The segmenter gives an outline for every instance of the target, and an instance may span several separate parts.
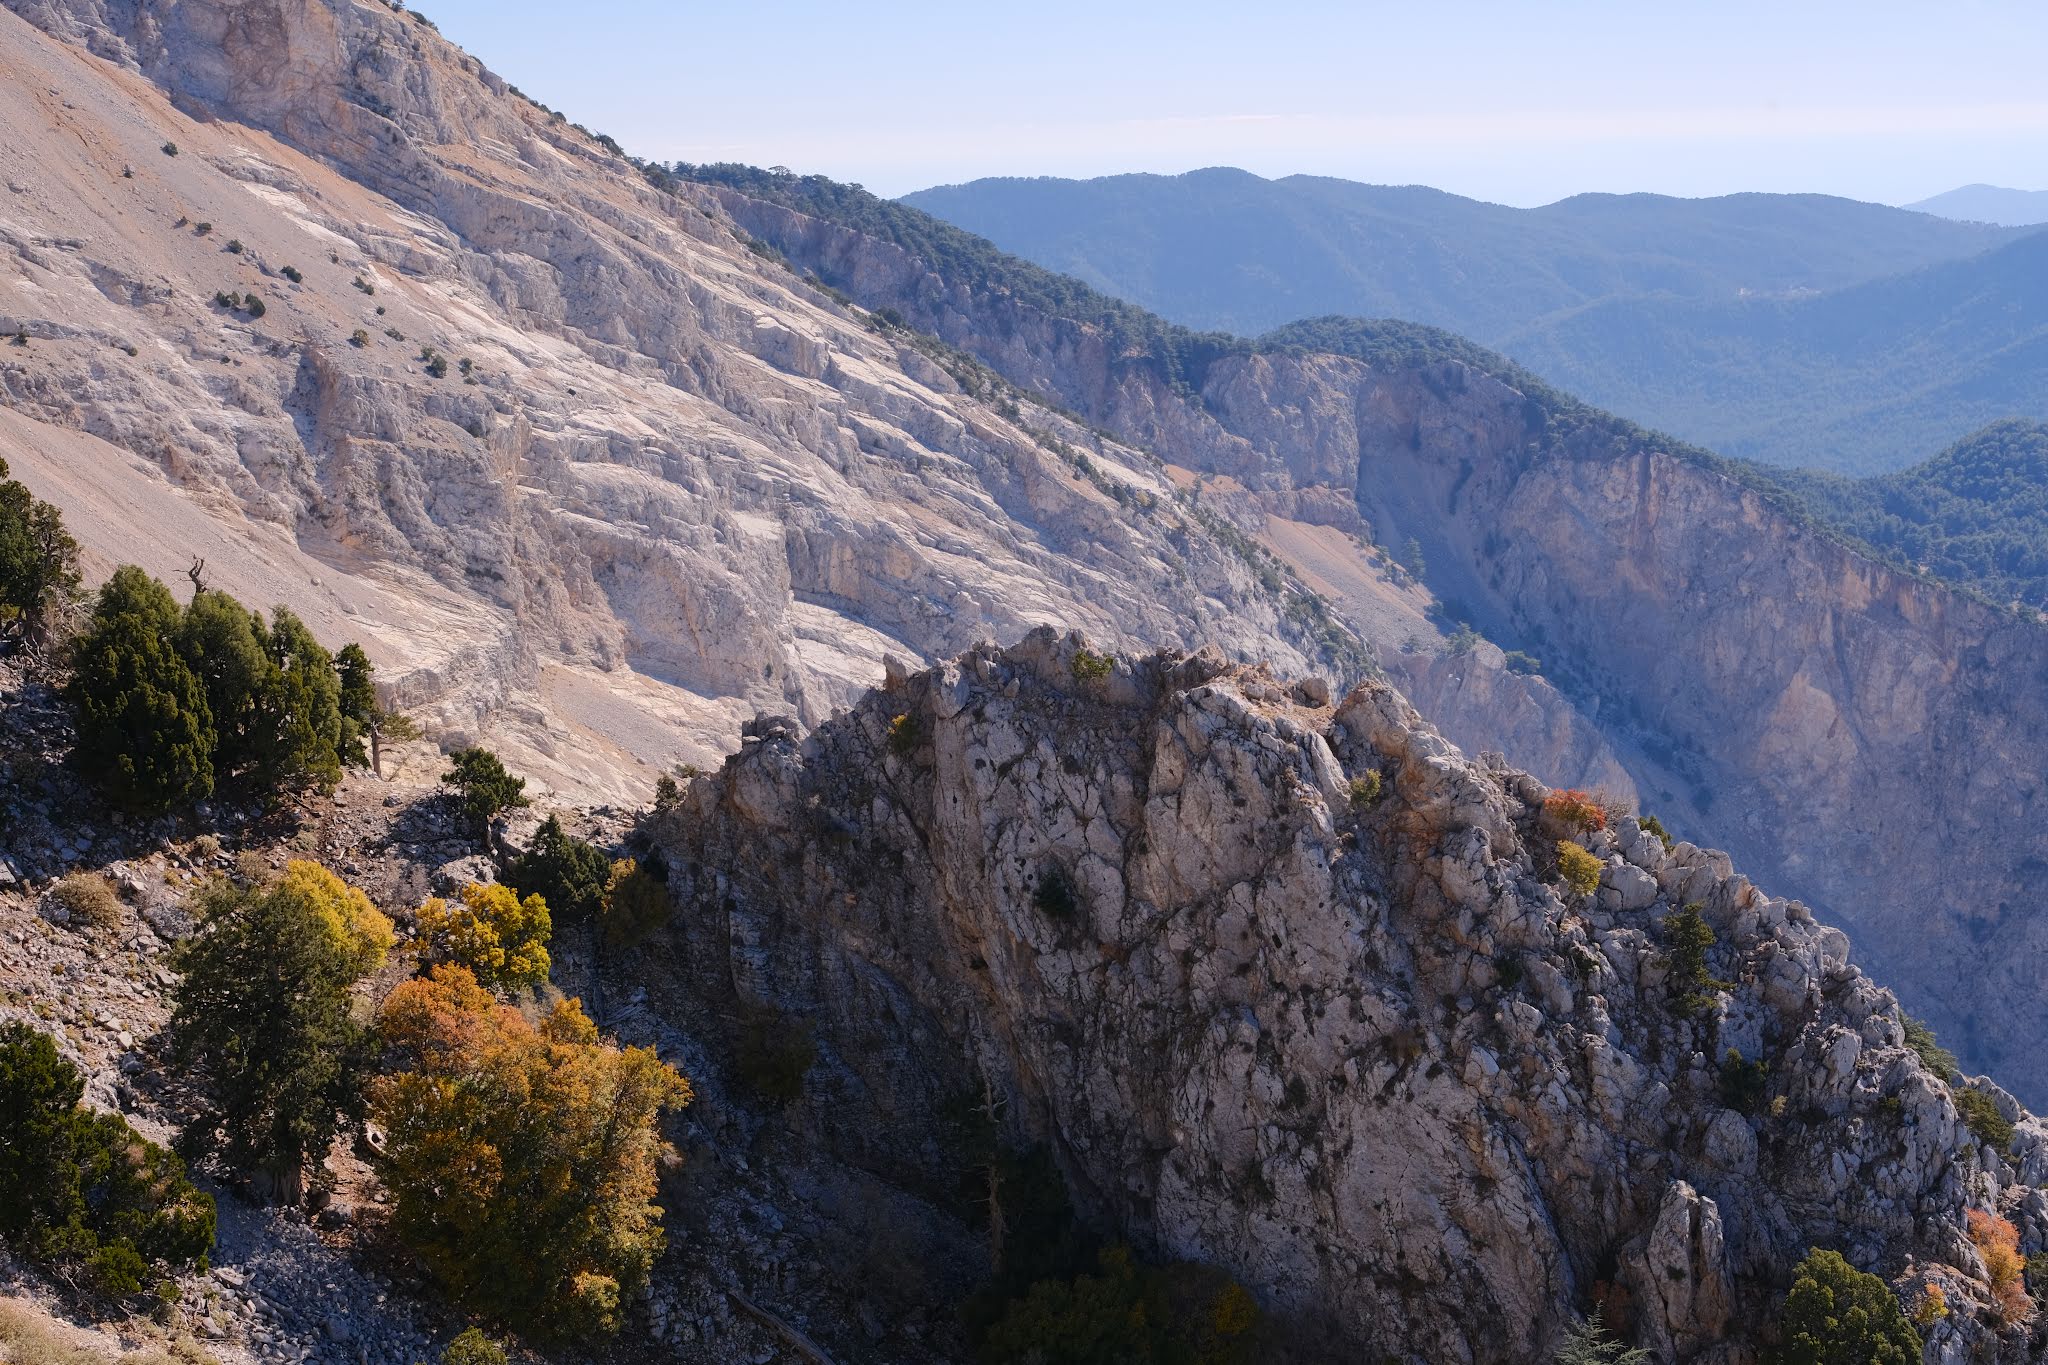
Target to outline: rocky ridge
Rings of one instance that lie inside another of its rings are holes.
[[[678,893],[673,990],[705,1000],[798,1012],[819,1022],[822,1062],[811,1105],[840,1115],[831,1137],[875,1168],[931,1179],[931,1134],[948,1095],[989,1085],[1006,1098],[1018,1136],[1048,1143],[1085,1207],[1158,1253],[1220,1263],[1312,1337],[1388,1358],[1504,1362],[1540,1358],[1604,1280],[1625,1289],[1642,1340],[1662,1360],[1755,1361],[1795,1260],[1811,1245],[1835,1246],[1893,1281],[1910,1305],[1939,1283],[1955,1310],[1932,1330],[1927,1360],[2029,1359],[2026,1330],[1987,1327],[1985,1273],[1962,1227],[1969,1206],[2013,1217],[2029,1250],[2048,1245],[2048,1131],[1987,1080],[1970,1081],[2020,1124],[2010,1155],[1981,1144],[1959,1116],[1952,1089],[1904,1046],[1898,1002],[1850,962],[1848,938],[1736,873],[1726,854],[1662,840],[1626,821],[1586,839],[1603,866],[1596,896],[1561,891],[1543,784],[1496,761],[1469,762],[1379,683],[1342,697],[1204,652],[1121,659],[1104,678],[1075,667],[1080,641],[1047,630],[898,681],[807,738],[782,729],[748,744],[656,830]],[[1708,966],[1726,985],[1696,1017],[1675,998],[1664,915],[1695,905],[1716,935]],[[1767,1068],[1766,1089],[1735,1107],[1721,1072],[1728,1051]],[[1377,803],[1353,794],[1370,773],[1385,784]]]

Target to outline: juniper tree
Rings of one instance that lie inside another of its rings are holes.
[[[363,895],[317,864],[295,860],[277,885],[264,891],[218,885],[201,898],[201,930],[180,949],[172,1033],[179,1058],[203,1062],[209,1106],[204,1118],[187,1129],[187,1146],[195,1152],[219,1150],[234,1167],[263,1174],[274,1188],[295,1192],[308,1165],[317,1165],[344,1120],[361,1112],[360,1080],[367,1036],[352,1017],[349,987],[382,962],[394,939],[391,924]]]
[[[9,478],[7,462],[0,460],[0,640],[18,641],[34,652],[45,647],[66,607],[77,597],[80,583],[77,543],[64,529],[58,508],[34,498],[26,486]]]
[[[182,617],[168,589],[136,566],[124,566],[101,589],[87,631],[74,652],[74,671],[65,693],[75,715],[74,763],[98,783],[115,805],[153,815],[208,796],[213,789],[214,727],[204,688],[175,646]]]

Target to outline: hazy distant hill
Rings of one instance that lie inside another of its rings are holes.
[[[1906,206],[1910,209],[1954,220],[2014,226],[2048,224],[2048,190],[2021,190],[1974,183]]]
[[[1968,583],[1996,598],[2048,608],[2048,422],[2009,420],[1980,430],[1930,460],[1894,473],[1859,480],[1799,469],[1780,472],[1778,482],[1803,497],[1818,515],[1874,546],[1950,580]]]
[[[1652,195],[1582,195],[1537,209],[1515,209],[1422,187],[1389,187],[1305,175],[1270,181],[1237,169],[1211,169],[1178,176],[1129,175],[1090,180],[992,179],[916,192],[904,201],[993,240],[997,245],[1190,325],[1254,334],[1300,317],[1334,313],[1396,317],[1440,326],[1491,344],[1554,314],[1613,296],[1659,294],[1702,300],[1832,289],[1989,249],[2012,239],[2012,231],[1827,196],[1748,194],[1693,201]]]
[[[2008,417],[2048,417],[2048,235],[2042,232],[1988,253],[1802,300],[1755,299],[1716,303],[1671,299],[1610,299],[1504,337],[1499,348],[1553,382],[1615,412],[1670,430],[1729,455],[1859,474],[1904,468],[1989,423]]]
[[[1603,407],[1736,456],[1864,474],[1903,467],[2002,417],[2048,417],[2047,236],[1827,196],[1750,194],[1692,201],[1652,195],[1582,195],[1530,211],[1488,204],[1421,187],[1382,187],[1308,176],[1270,181],[1233,169],[1174,176],[987,180],[918,192],[905,201],[989,237],[999,245],[1190,325],[1254,332],[1310,316],[1396,317],[1447,328],[1495,347],[1557,384]]]

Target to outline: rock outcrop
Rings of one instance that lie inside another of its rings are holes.
[[[988,1087],[1004,1098],[1017,1137],[1049,1144],[1083,1207],[1154,1252],[1223,1265],[1304,1333],[1368,1358],[1503,1362],[1541,1359],[1598,1292],[1662,1361],[1756,1361],[1795,1263],[1811,1245],[1837,1247],[1917,1301],[1932,1279],[1946,1285],[1956,1340],[1987,1359],[2027,1359],[2024,1328],[1997,1329],[1963,1214],[1987,1206],[2015,1220],[2027,1249],[2044,1246],[2048,1132],[1987,1083],[1975,1083],[2020,1120],[2012,1152],[1991,1151],[1959,1116],[1953,1089],[1906,1048],[1898,1002],[1850,962],[1848,938],[1736,873],[1726,854],[1662,840],[1626,819],[1582,837],[1603,868],[1595,895],[1563,889],[1544,785],[1495,761],[1470,762],[1380,683],[1342,697],[1204,652],[1120,659],[1104,674],[1078,640],[1043,629],[1009,651],[988,647],[895,683],[804,738],[774,726],[690,790],[656,829],[679,910],[672,933],[677,992],[701,1000],[803,1013],[818,1024],[822,1062],[812,1086],[839,1142],[903,1181],[941,1178],[932,1136],[949,1099]],[[1678,977],[1666,917],[1690,905],[1714,931],[1703,995]]]

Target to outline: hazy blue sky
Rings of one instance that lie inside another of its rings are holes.
[[[1233,164],[1270,176],[1305,171],[1387,183],[1423,183],[1502,202],[1531,205],[1586,190],[1711,194],[1742,190],[1814,190],[1903,203],[1972,181],[2048,188],[2048,4],[1807,0],[1602,3],[1208,3],[922,3],[657,3],[653,0],[420,0],[443,31],[529,93],[647,158],[777,163],[862,183],[884,194],[994,174],[1084,175]]]

